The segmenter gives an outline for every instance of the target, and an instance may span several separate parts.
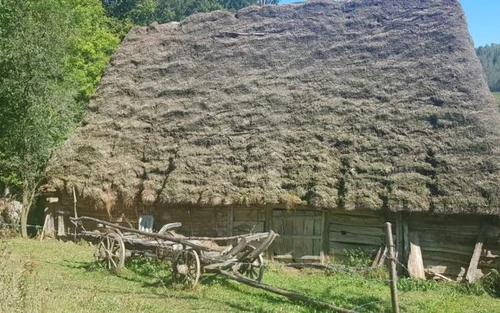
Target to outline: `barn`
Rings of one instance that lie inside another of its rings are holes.
[[[349,1],[312,1],[296,5],[251,7],[235,12],[220,11],[193,15],[182,22],[133,28],[116,51],[78,129],[52,158],[48,170],[48,181],[59,202],[50,204],[55,213],[73,212],[75,190],[77,213],[137,227],[140,216],[153,216],[156,229],[168,222],[182,222],[184,235],[224,236],[273,229],[282,236],[273,244],[270,256],[278,260],[311,261],[342,260],[351,249],[360,249],[370,255],[384,248],[383,222],[393,222],[399,260],[405,265],[414,248],[420,250],[425,268],[452,278],[463,278],[472,259],[479,257],[478,270],[472,268],[474,276],[500,266],[500,140],[500,114],[487,85],[470,36],[462,8],[457,0],[353,0]]]

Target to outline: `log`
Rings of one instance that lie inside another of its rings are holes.
[[[481,228],[481,229],[477,238],[473,253],[471,259],[465,278],[465,281],[469,283],[473,283],[475,281],[476,277],[476,273],[478,266],[478,265],[482,250],[484,238],[484,228]]]
[[[224,270],[216,269],[214,271],[241,283],[257,288],[261,289],[283,296],[293,300],[299,300],[318,307],[332,310],[336,312],[345,313],[354,313],[355,311],[338,307],[334,305],[323,302],[316,299],[312,298],[290,291],[283,289],[278,288],[259,282],[249,279],[243,276],[238,273],[232,273]]]
[[[425,279],[425,274],[422,255],[420,246],[419,237],[417,232],[410,232],[409,237],[410,251],[408,261],[408,268],[409,276],[413,278],[421,279]]]

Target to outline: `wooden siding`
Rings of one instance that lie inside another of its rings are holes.
[[[326,212],[305,209],[289,210],[268,207],[218,208],[162,207],[153,210],[144,208],[107,211],[93,209],[91,203],[83,199],[78,199],[77,206],[78,214],[89,216],[136,228],[139,216],[143,214],[152,214],[155,220],[154,229],[158,230],[164,223],[181,222],[183,226],[178,232],[187,236],[209,236],[216,237],[266,231],[271,229],[280,234],[268,251],[268,255],[292,261],[311,260],[322,260],[324,255],[333,256],[334,260],[344,261],[348,250],[359,248],[366,252],[374,255],[385,242],[383,227],[386,221],[393,223],[393,232],[397,246],[398,259],[406,265],[408,254],[408,237],[410,233],[418,235],[424,266],[436,272],[454,279],[462,279],[468,268],[477,238],[482,230],[484,239],[477,271],[479,277],[492,268],[500,269],[500,237],[499,218],[495,216],[461,215],[441,215],[422,213],[399,213],[372,211],[332,211]],[[65,218],[56,218],[58,228],[62,234],[59,223],[64,220],[65,230],[74,231],[68,217],[73,215],[73,197],[60,197],[59,202],[48,205],[55,218],[59,211]],[[85,228],[90,229],[97,227],[87,222]],[[404,267],[399,268],[404,273]]]

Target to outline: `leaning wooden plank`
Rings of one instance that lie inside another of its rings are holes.
[[[484,230],[482,227],[481,229],[477,238],[477,239],[471,259],[465,278],[465,281],[469,283],[473,283],[475,281],[478,265],[482,250],[484,238]]]
[[[379,263],[380,259],[382,255],[383,250],[383,246],[380,246],[374,259],[371,265],[372,268],[377,267],[377,266]]]
[[[421,279],[425,279],[425,274],[422,255],[419,241],[418,232],[409,232],[409,238],[410,250],[408,262],[408,268],[409,276],[413,278]]]
[[[290,291],[278,288],[246,278],[238,273],[233,273],[223,270],[218,269],[217,272],[241,283],[257,288],[261,289],[283,296],[287,297],[291,299],[305,302],[321,308],[324,308],[332,310],[336,312],[345,313],[354,313],[355,311],[350,310],[335,306],[297,293]]]

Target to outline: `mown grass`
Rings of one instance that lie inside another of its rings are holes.
[[[63,243],[55,241],[44,241],[9,239],[0,246],[5,253],[0,261],[0,284],[11,284],[10,288],[0,288],[1,300],[10,299],[12,304],[0,306],[0,312],[11,312],[326,312],[299,302],[294,302],[282,297],[246,286],[219,276],[204,274],[199,289],[187,290],[171,284],[168,264],[138,259],[128,260],[127,267],[121,274],[113,274],[97,266],[92,260],[93,248],[86,244]],[[287,269],[276,265],[268,268],[264,276],[264,282],[275,286],[292,290],[343,307],[362,312],[390,312],[390,293],[384,272],[353,273],[338,272],[326,274],[320,271]],[[400,299],[402,312],[500,312],[500,301],[479,291],[465,290],[457,284],[417,283],[406,280],[400,280]],[[10,283],[7,277],[19,277],[16,283]]]

